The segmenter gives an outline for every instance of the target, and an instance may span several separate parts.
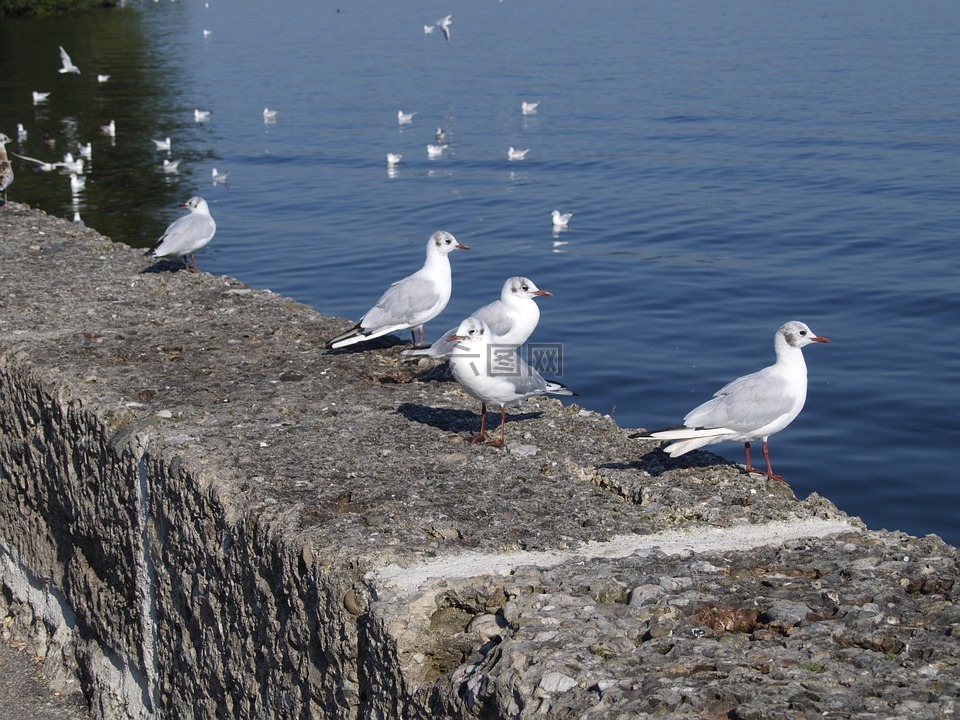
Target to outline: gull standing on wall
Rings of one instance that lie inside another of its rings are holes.
[[[452,281],[449,254],[456,249],[470,250],[469,246],[459,243],[451,233],[441,230],[432,234],[427,243],[425,264],[416,272],[392,284],[381,296],[373,308],[368,311],[354,327],[328,341],[327,348],[336,349],[403,330],[410,329],[416,344],[415,331],[419,331],[419,345],[423,345],[423,325],[441,313],[448,303],[452,290]]]
[[[190,209],[190,213],[172,222],[153,247],[146,251],[145,255],[154,257],[181,256],[188,271],[196,273],[198,270],[194,253],[206,246],[216,233],[216,223],[210,214],[207,202],[202,197],[194,196],[180,206]],[[193,261],[192,268],[189,260]]]
[[[634,434],[629,437],[671,440],[663,449],[673,458],[706,445],[726,441],[744,442],[746,457],[746,473],[756,472],[785,483],[784,479],[772,472],[767,443],[769,436],[787,427],[799,414],[805,403],[807,387],[807,373],[802,348],[812,343],[829,343],[828,338],[816,336],[805,323],[790,321],[782,325],[775,335],[775,363],[761,370],[733,380],[714,394],[713,398],[690,411],[685,417],[682,426]],[[762,450],[766,463],[765,474],[751,466],[750,443],[762,438]]]

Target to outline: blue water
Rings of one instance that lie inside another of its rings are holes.
[[[20,167],[10,196],[70,218],[76,206],[89,225],[134,246],[147,246],[178,213],[173,204],[199,193],[208,199],[220,230],[199,265],[296,298],[330,315],[357,320],[389,282],[419,267],[426,238],[436,229],[450,230],[473,251],[454,254],[454,296],[443,316],[426,327],[428,339],[496,296],[505,277],[522,273],[550,291],[534,341],[563,343],[563,381],[579,392],[578,404],[613,416],[624,428],[673,424],[727,381],[771,362],[773,333],[785,320],[801,319],[834,343],[806,349],[810,378],[807,406],[793,425],[770,440],[773,464],[801,498],[816,491],[874,527],[934,534],[960,544],[955,448],[960,437],[960,337],[960,254],[956,240],[960,194],[960,6],[956,2],[868,0],[832,3],[693,0],[650,2],[362,0],[336,5],[299,0],[272,5],[247,0],[144,3],[104,14],[15,25],[36,34],[29,51],[3,54],[1,128],[12,137],[17,123],[95,144],[86,194],[73,201],[64,178]],[[8,91],[18,71],[55,92],[46,108],[32,105],[26,90]],[[181,175],[164,176],[150,139],[171,136]],[[56,45],[65,43],[85,75],[59,77]],[[430,161],[425,152],[437,126],[448,130],[447,156]],[[574,211],[569,231],[551,233],[550,210]],[[422,28],[452,12],[452,42]],[[114,147],[96,129],[110,113],[120,127]],[[743,447],[727,443],[710,448],[741,463]],[[396,174],[386,171],[386,152],[405,153]],[[525,161],[507,161],[510,146],[532,148]],[[536,115],[522,116],[520,100],[543,101]],[[231,173],[228,185],[211,185],[213,167]],[[411,126],[396,124],[399,109],[418,112]],[[210,123],[194,123],[193,108],[213,110]],[[38,135],[30,134],[25,154],[43,153]],[[276,124],[262,123],[263,106],[280,110]],[[0,46],[13,42],[11,23],[3,23]],[[95,72],[111,72],[115,78],[98,87]]]

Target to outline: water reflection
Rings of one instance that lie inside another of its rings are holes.
[[[171,206],[184,200],[180,182],[167,182],[160,159],[152,147],[125,140],[164,136],[181,122],[174,95],[178,91],[175,67],[165,67],[163,55],[156,53],[145,31],[142,13],[134,8],[116,8],[60,17],[36,19],[9,19],[0,24],[0,95],[6,99],[0,106],[0,128],[16,139],[7,149],[32,160],[12,157],[17,177],[8,196],[68,220],[81,214],[84,222],[111,238],[137,246],[147,246],[163,228]],[[62,46],[81,73],[60,73]],[[73,155],[74,167],[64,167],[66,154]]]

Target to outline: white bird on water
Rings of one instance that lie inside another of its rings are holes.
[[[512,146],[508,148],[508,160],[512,161],[516,161],[525,159],[527,154],[530,150],[529,148],[523,149],[517,149]]]
[[[171,149],[171,141],[170,137],[166,137],[166,138],[162,140],[152,139],[152,141],[155,145],[158,151],[165,151],[169,152]]]
[[[229,172],[219,173],[217,168],[212,168],[211,176],[213,184],[217,184],[226,183],[228,180]]]
[[[114,120],[111,120],[109,124],[99,126],[102,133],[110,137],[116,137],[116,125]]]
[[[76,158],[68,151],[64,156],[60,166],[68,173],[82,174],[84,169],[84,162],[83,158]]]
[[[79,153],[81,157],[87,160],[92,160],[92,144],[93,143],[89,142],[85,144],[77,143]]]
[[[335,349],[403,330],[410,329],[416,343],[415,331],[419,330],[419,345],[423,345],[423,325],[441,313],[448,303],[452,290],[452,282],[449,253],[456,249],[470,250],[468,246],[459,243],[451,233],[440,230],[432,234],[427,243],[425,263],[418,271],[392,284],[381,296],[373,308],[368,311],[355,326],[327,342],[327,348]]]
[[[437,145],[431,144],[427,144],[427,154],[428,158],[435,158],[442,157],[444,153],[448,146],[447,144],[441,144]]]
[[[503,447],[505,440],[505,410],[507,405],[515,404],[527,398],[545,394],[572,395],[576,394],[564,385],[546,380],[515,351],[494,354],[490,352],[491,336],[490,330],[486,323],[475,317],[470,317],[461,322],[455,334],[445,339],[456,344],[450,357],[450,372],[465,391],[482,403],[480,433],[468,440],[472,445],[486,440],[486,416],[488,403],[499,406],[501,417],[500,438],[489,442],[492,446]]]
[[[17,123],[17,136],[18,142],[23,142],[28,138],[28,133],[22,123]]]
[[[97,79],[99,83],[104,83],[108,81],[111,77],[111,75],[107,74],[98,74]]]
[[[272,110],[267,107],[264,107],[263,112],[263,119],[265,123],[271,123],[277,121],[278,111],[276,110]]]
[[[394,166],[400,163],[403,157],[403,153],[387,153],[386,157],[388,166]]]
[[[555,209],[552,212],[552,224],[554,229],[563,229],[567,228],[573,213],[562,213]]]
[[[194,109],[194,116],[195,122],[201,123],[205,122],[209,120],[211,116],[211,111],[206,111],[198,109]]]
[[[69,73],[80,74],[80,70],[71,60],[69,56],[61,45],[59,48],[62,65],[58,72],[62,74],[65,73]]]
[[[403,125],[408,124],[412,124],[413,118],[417,112],[417,111],[406,113],[399,109],[397,113],[398,124]]]
[[[435,25],[425,25],[423,26],[424,34],[429,34],[433,33],[435,29]]]
[[[538,108],[541,103],[539,101],[535,102],[521,101],[521,110],[523,115],[528,115],[537,113]]]
[[[732,381],[715,393],[712,399],[696,407],[685,416],[683,426],[638,433],[630,437],[672,440],[664,449],[672,458],[709,444],[727,441],[744,442],[746,457],[746,471],[760,473],[782,482],[783,478],[773,473],[767,445],[768,437],[786,427],[797,417],[805,403],[807,387],[807,372],[801,348],[811,343],[830,343],[828,339],[814,334],[806,324],[798,321],[791,321],[782,325],[776,333],[774,342],[776,361],[773,365]],[[751,466],[750,443],[762,438],[762,450],[766,463],[766,474]]]
[[[170,224],[154,246],[146,251],[145,255],[155,257],[178,256],[183,257],[186,269],[194,273],[198,271],[194,253],[206,246],[216,233],[216,223],[210,214],[207,202],[201,197],[195,196],[180,206],[189,208],[190,213],[179,218]],[[192,268],[189,260],[193,261]]]
[[[45,102],[49,97],[51,93],[49,92],[43,92],[33,91],[32,93],[33,103],[36,105]]]
[[[163,160],[162,169],[164,173],[169,174],[173,174],[178,173],[179,165],[181,161],[180,159],[170,161],[172,160],[165,158]]]
[[[534,298],[539,297],[553,297],[549,291],[539,289],[533,281],[523,276],[515,276],[507,279],[502,286],[500,298],[476,310],[469,316],[482,320],[487,324],[490,335],[489,342],[498,346],[519,347],[531,336],[540,319],[540,309]],[[402,355],[406,357],[426,356],[436,358],[448,357],[453,351],[456,341],[448,341],[447,338],[458,333],[455,326],[442,334],[439,339],[428,348],[403,350]]]
[[[76,195],[85,189],[86,177],[78,175],[75,173],[71,173],[70,176],[71,191],[73,195]]]

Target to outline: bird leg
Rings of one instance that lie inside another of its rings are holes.
[[[487,409],[486,408],[485,403],[482,403],[481,424],[480,433],[470,438],[468,442],[471,444],[476,444],[485,440],[486,436],[485,426]]]
[[[496,447],[501,448],[504,446],[505,438],[505,405],[501,407],[501,436],[499,439],[490,441],[486,444]]]
[[[417,339],[417,330],[412,328],[410,329],[411,335],[411,339],[414,349],[420,349],[424,347],[423,332],[423,327],[422,324],[419,328],[419,345]]]
[[[773,473],[768,451],[767,442],[763,440],[762,448],[762,452],[766,461],[767,471],[765,472],[751,466],[750,451],[750,442],[745,442],[746,467],[745,469],[747,473],[754,473],[764,475],[772,479],[778,480],[789,487],[788,483],[780,476]]]

